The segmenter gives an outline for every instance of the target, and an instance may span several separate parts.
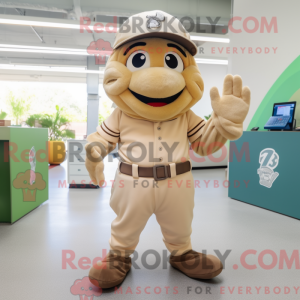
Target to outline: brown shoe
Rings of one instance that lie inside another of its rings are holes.
[[[218,275],[222,272],[223,268],[222,262],[215,256],[211,255],[202,254],[192,250],[182,255],[178,256],[170,256],[170,264],[175,268],[179,270],[188,276],[192,278],[203,279],[210,279]]]
[[[102,261],[98,261],[90,270],[89,275],[90,282],[94,285],[101,288],[110,288],[119,285],[125,278],[127,274],[131,267],[131,257],[125,257],[119,256],[115,254],[108,254]]]

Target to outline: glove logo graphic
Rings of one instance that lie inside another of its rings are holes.
[[[75,280],[74,284],[70,287],[71,294],[75,295],[79,295],[80,299],[81,300],[93,300],[94,296],[98,297],[101,296],[102,292],[102,289],[95,286],[90,283],[89,277],[86,276],[81,279]]]
[[[278,176],[279,176],[279,172],[274,172],[274,169],[278,166],[279,160],[279,156],[275,151],[274,149],[270,148],[266,148],[260,152],[259,160],[260,166],[260,167],[257,171],[258,174],[260,178],[260,182],[259,180],[260,185],[264,186],[268,188],[271,188],[273,183]]]
[[[152,28],[159,28],[161,25],[161,21],[164,21],[165,19],[164,15],[159,12],[157,12],[155,16],[147,16],[145,17],[149,19],[147,21],[146,25],[147,23],[147,28],[151,29]]]
[[[36,200],[36,191],[38,190],[42,190],[46,187],[46,183],[43,179],[41,174],[35,172],[36,164],[36,152],[34,147],[33,146],[29,152],[29,161],[31,169],[28,170],[23,173],[19,173],[15,179],[14,178],[13,184],[14,188],[18,189],[22,189],[23,197],[23,201],[26,202],[35,202]]]
[[[36,161],[36,154],[34,146],[33,146],[30,151],[29,154],[29,162],[31,167],[30,174],[30,185],[32,185],[35,181],[36,177],[35,173]]]

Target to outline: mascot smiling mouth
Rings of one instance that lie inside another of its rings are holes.
[[[164,106],[173,102],[180,96],[184,89],[182,90],[178,93],[169,97],[163,98],[153,98],[142,95],[135,92],[129,89],[129,90],[137,99],[146,104],[155,107],[160,107]]]

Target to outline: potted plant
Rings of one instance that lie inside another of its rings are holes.
[[[72,130],[68,129],[68,127],[70,120],[63,113],[63,109],[56,105],[56,113],[51,115],[49,114],[43,114],[45,115],[38,114],[32,115],[26,120],[26,124],[32,127],[34,126],[37,127],[48,128],[48,158],[50,164],[58,164],[62,163],[65,159],[65,153],[66,153],[64,140],[68,138],[75,138],[75,134]]]
[[[5,120],[5,119],[7,115],[7,113],[1,110],[0,113],[0,126],[11,126],[11,120]]]
[[[4,120],[6,118],[7,114],[5,111],[4,113],[1,109],[0,116],[0,120]]]
[[[8,107],[10,111],[10,115],[15,119],[15,124],[18,126],[21,122],[23,118],[28,112],[31,106],[31,96],[27,97],[23,95],[21,96],[16,95],[12,92],[9,92],[9,93],[6,100],[7,102]]]
[[[208,116],[204,116],[205,119],[208,120],[210,119],[211,115],[210,113]]]

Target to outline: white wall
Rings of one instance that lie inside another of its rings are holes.
[[[212,109],[210,95],[210,90],[214,85],[219,89],[219,93],[222,94],[223,82],[224,78],[228,72],[227,73],[228,65],[200,64],[197,65],[201,73],[204,83],[204,93],[202,98],[196,105],[192,107],[192,111],[199,116],[203,118],[208,115],[212,113]],[[198,162],[192,160],[192,167],[214,167],[227,165],[228,158],[227,156],[221,161],[215,162],[206,157],[204,162]],[[220,158],[222,154],[222,150],[220,150],[212,155],[216,158]],[[197,154],[193,154],[198,158],[201,158]],[[228,154],[228,148],[226,148],[227,152]]]
[[[219,89],[219,93],[222,94],[222,90],[223,82],[224,78],[228,72],[228,65],[200,64],[197,65],[201,73],[204,83],[204,93],[202,98],[197,104],[192,107],[192,111],[199,116],[203,118],[208,115],[211,114],[212,110],[210,96],[210,89],[215,86]]]
[[[230,53],[229,62],[229,71],[234,74],[238,74],[242,76],[244,84],[249,86],[251,90],[251,104],[249,113],[244,124],[244,129],[246,129],[259,105],[275,81],[294,59],[300,55],[299,22],[300,0],[294,0],[276,1],[272,0],[235,0],[233,14],[240,17],[244,20],[246,17],[253,16],[261,23],[261,17],[265,17],[269,22],[273,16],[277,18],[278,29],[278,33],[274,33],[273,30],[269,33],[265,30],[262,34],[259,29],[256,33],[247,33],[242,27],[241,22],[234,23],[234,27],[242,29],[242,33],[234,33],[230,32],[230,47],[238,47],[255,48],[260,47],[277,48],[276,54],[272,51],[268,54],[246,53],[242,54],[240,50],[237,54]],[[272,108],[270,106],[270,116]]]

